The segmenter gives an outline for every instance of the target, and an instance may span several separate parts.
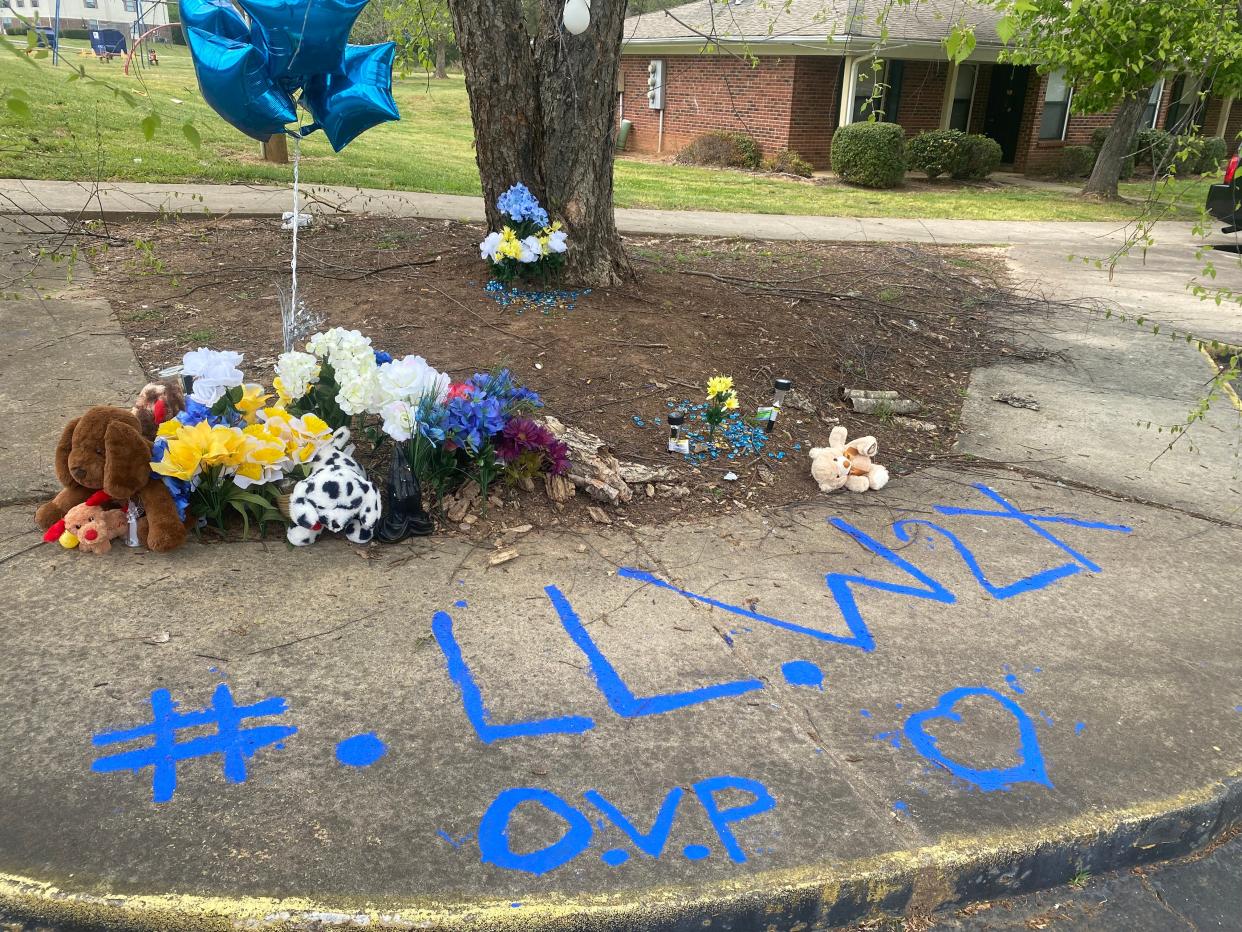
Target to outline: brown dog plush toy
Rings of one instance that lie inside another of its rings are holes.
[[[97,405],[66,425],[56,449],[56,473],[65,488],[36,511],[35,520],[44,531],[63,518],[70,509],[84,502],[97,490],[103,490],[117,503],[136,498],[146,513],[138,525],[139,541],[151,551],[168,551],[180,546],[186,539],[186,527],[179,518],[171,495],[159,476],[151,471],[152,443],[141,434],[138,418],[124,408]]]
[[[71,508],[65,516],[63,534],[68,534],[68,540],[63,536],[58,538],[63,545],[69,543],[81,552],[103,554],[110,552],[112,539],[125,538],[127,531],[127,519],[125,510],[94,505],[89,501]]]

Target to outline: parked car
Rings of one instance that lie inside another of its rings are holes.
[[[1226,225],[1221,232],[1228,234],[1238,232],[1242,227],[1242,178],[1238,178],[1239,156],[1235,153],[1228,163],[1222,183],[1211,185],[1208,192],[1206,208],[1211,215]]]

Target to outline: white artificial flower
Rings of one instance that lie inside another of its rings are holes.
[[[324,332],[313,335],[308,342],[306,351],[320,358],[326,358],[335,369],[348,364],[346,360],[360,360],[367,354],[374,356],[370,338],[363,335],[358,331],[337,327]]]
[[[497,261],[497,249],[501,241],[501,234],[498,232],[491,232],[479,245],[481,257],[482,259],[493,262]]]
[[[523,263],[532,263],[539,260],[542,256],[542,247],[537,236],[532,235],[520,240],[521,254],[518,260]]]
[[[383,418],[382,430],[395,441],[402,442],[410,440],[414,434],[416,427],[416,406],[404,400],[395,400],[384,404],[380,411]]]
[[[352,415],[378,411],[380,405],[386,401],[379,386],[376,367],[372,355],[371,365],[334,367],[339,391],[336,397],[336,402],[344,413]]]
[[[190,398],[208,407],[214,405],[230,388],[241,385],[244,377],[239,367],[243,358],[242,354],[229,351],[214,351],[203,347],[183,355],[183,372],[194,380]]]
[[[275,370],[283,388],[291,400],[296,400],[302,397],[311,383],[317,380],[320,362],[312,354],[293,351],[282,354],[277,361]]]
[[[408,355],[403,358],[383,364],[378,369],[378,380],[382,391],[389,401],[404,400],[417,404],[424,396],[431,396],[436,403],[442,403],[446,398],[450,382],[449,376],[434,369],[421,356]]]
[[[547,241],[547,250],[551,253],[562,253],[567,251],[567,234],[561,230],[556,230],[548,234]]]

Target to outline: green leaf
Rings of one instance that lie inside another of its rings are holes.
[[[160,117],[154,112],[150,112],[140,123],[145,140],[149,142],[153,140],[156,132],[160,125]]]
[[[958,64],[966,60],[974,50],[976,45],[976,39],[972,28],[962,24],[956,24],[950,34],[945,40],[946,51],[951,61]]]
[[[998,36],[1004,44],[1009,44],[1017,33],[1017,21],[1011,16],[1005,16],[996,22],[996,29]]]
[[[257,494],[240,490],[235,488],[235,490],[231,492],[230,499],[235,502],[240,503],[245,503],[257,506],[262,509],[267,509],[271,507],[271,503],[263,497]]]
[[[196,151],[201,148],[201,137],[197,130],[191,122],[187,121],[182,127],[183,136]]]
[[[23,118],[29,118],[31,114],[29,104],[24,100],[10,96],[9,95],[6,99],[6,105],[9,110],[15,114]]]
[[[249,537],[249,517],[247,509],[240,503],[234,500],[230,500],[229,504],[236,510],[243,520],[243,540]]]

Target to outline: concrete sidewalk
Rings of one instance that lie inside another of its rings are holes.
[[[1063,355],[976,372],[966,410],[965,449],[1020,463],[1026,473],[994,467],[925,471],[871,496],[828,496],[794,507],[701,524],[527,536],[519,559],[496,568],[465,542],[439,538],[363,551],[332,541],[293,551],[281,541],[189,546],[166,556],[121,550],[99,559],[39,544],[30,516],[51,475],[52,443],[32,431],[40,407],[51,432],[84,388],[57,384],[57,372],[88,380],[94,401],[126,396],[142,382],[118,326],[74,292],[51,308],[0,305],[6,328],[25,327],[0,368],[0,425],[11,442],[0,526],[0,568],[7,591],[0,617],[10,675],[0,682],[0,747],[8,764],[0,789],[0,916],[160,929],[311,928],[320,923],[447,929],[826,928],[881,911],[921,914],[937,906],[1039,887],[1194,850],[1242,819],[1242,646],[1237,637],[1236,411],[1216,410],[1204,428],[1234,439],[1175,452],[1177,476],[1147,469],[1149,436],[1129,420],[1159,400],[1163,417],[1192,404],[1207,368],[1198,352],[1152,353],[1137,332],[1066,318],[1029,322],[1030,344]],[[238,705],[276,699],[256,724],[296,730],[175,762],[143,748],[176,736],[110,743],[114,732],[149,723],[165,689],[183,713],[210,707],[222,683]],[[1020,380],[1045,403],[1038,413],[992,403],[989,392]],[[1049,285],[1056,273],[1015,246],[1015,271]],[[366,766],[359,750],[372,732],[387,752]],[[83,360],[80,329],[108,354]],[[1095,286],[1067,275],[1058,294]]]
[[[1119,241],[1124,222],[1060,222],[863,218],[618,208],[616,212],[618,228],[626,233],[722,236],[759,239],[856,240],[990,244],[1039,242],[1048,244],[1093,243],[1098,247]],[[0,179],[0,213],[18,212],[76,217],[133,217],[175,212],[187,215],[276,216],[293,208],[289,186],[109,182],[101,183]],[[383,217],[411,217],[481,222],[484,218],[482,198],[476,197],[308,184],[302,188],[308,212],[326,214],[366,214]],[[1180,222],[1159,224],[1162,238],[1188,239],[1193,224]]]

